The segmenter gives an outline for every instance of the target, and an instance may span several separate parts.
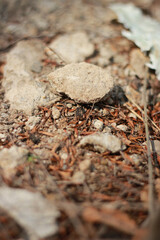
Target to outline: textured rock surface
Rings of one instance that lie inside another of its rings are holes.
[[[124,146],[119,138],[111,134],[105,133],[96,133],[85,137],[80,141],[79,146],[82,147],[86,146],[87,145],[93,145],[93,146],[95,150],[100,152],[104,152],[108,150],[112,152],[113,153],[117,152],[125,148],[125,146]]]
[[[77,62],[84,61],[86,57],[87,57],[93,54],[94,50],[94,46],[91,42],[90,44],[87,34],[84,32],[74,32],[76,33],[68,34],[67,34],[60,36],[50,44],[50,48],[54,50],[62,56],[65,61],[69,63],[73,62]]]
[[[22,110],[29,115],[37,106],[42,105],[49,101],[54,96],[49,94],[47,89],[47,85],[37,80],[32,70],[35,64],[40,65],[43,57],[43,53],[44,45],[41,41],[37,40],[30,40],[26,41],[21,41],[8,53],[7,58],[7,63],[4,68],[4,73],[3,86],[5,89],[5,99],[9,101],[12,109]]]
[[[82,62],[84,63],[75,63],[69,64],[64,67],[57,70],[53,72],[48,75],[48,79],[50,82],[53,89],[53,91],[60,93],[64,93],[77,102],[89,103],[96,102],[100,101],[103,97],[104,98],[107,93],[113,88],[114,82],[112,77],[109,73],[109,72],[97,66],[88,63]]]

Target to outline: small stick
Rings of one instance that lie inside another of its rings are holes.
[[[148,170],[149,178],[148,176],[149,188],[149,214],[150,220],[152,220],[154,216],[154,187],[153,170],[152,161],[150,145],[149,132],[148,124],[147,109],[146,91],[147,87],[147,68],[145,76],[146,74],[144,81],[144,92],[143,90],[144,98],[144,120],[145,130],[147,143],[147,147],[148,165]]]

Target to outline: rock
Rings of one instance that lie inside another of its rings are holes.
[[[129,118],[132,118],[137,119],[137,116],[133,113],[131,111],[128,115]]]
[[[0,166],[3,170],[5,175],[8,177],[9,177],[14,174],[15,170],[15,166],[16,167],[20,164],[24,163],[27,159],[28,155],[28,150],[25,149],[21,147],[13,146],[9,149],[5,148],[0,151]]]
[[[35,127],[35,125],[39,123],[41,119],[40,117],[32,116],[31,115],[28,119],[28,120],[25,124],[29,129],[33,129],[31,128]]]
[[[112,76],[110,75],[108,71],[103,69],[99,67],[88,63],[83,62],[81,63],[74,63],[66,65],[66,66],[56,70],[48,75],[48,79],[53,89],[53,92],[58,93],[63,93],[67,95],[71,98],[75,100],[76,102],[89,103],[97,102],[103,99],[109,92],[113,87],[114,83]]]
[[[89,159],[85,159],[84,161],[80,162],[79,167],[81,171],[84,171],[88,169],[91,165],[91,160]]]
[[[58,232],[58,227],[56,221],[60,214],[56,207],[55,207],[53,203],[52,204],[39,193],[34,193],[24,189],[19,189],[11,188],[4,186],[5,187],[0,187],[0,208],[4,210],[12,217],[16,220],[18,224],[24,228],[27,234],[28,234],[27,239],[40,239],[45,238]]]
[[[103,133],[111,133],[111,128],[106,126],[103,130]]]
[[[146,74],[145,67],[146,63],[148,62],[146,56],[138,49],[134,49],[131,51],[130,58],[130,64],[133,69],[134,70],[136,75],[140,78],[145,78],[145,72]]]
[[[54,120],[55,118],[55,120],[60,118],[61,114],[59,110],[55,107],[53,105],[52,110],[52,116]]]
[[[125,124],[119,124],[121,125],[117,125],[117,127],[118,129],[124,131],[125,133],[128,129],[128,126],[124,125]]]
[[[58,55],[58,52],[67,63],[78,62],[84,61],[86,57],[87,57],[93,54],[94,50],[94,46],[91,42],[90,44],[87,34],[84,32],[77,32],[70,34],[66,34],[58,37],[51,43],[49,47],[54,50],[55,50]]]
[[[85,180],[85,175],[82,171],[78,171],[75,173],[74,174],[72,177],[72,180],[71,181],[75,184],[83,184]]]
[[[103,122],[99,120],[97,120],[97,119],[93,121],[93,124],[94,128],[95,128],[100,131],[104,130],[103,129]]]
[[[39,69],[43,55],[44,44],[39,40],[28,40],[26,41],[21,41],[8,53],[7,58],[7,62],[4,68],[4,74],[3,83],[2,83],[5,90],[5,99],[10,101],[11,109],[22,110],[27,114],[31,114],[36,107],[40,105],[43,105],[56,97],[50,92],[48,85],[36,79],[33,72],[32,73],[33,68],[37,71],[41,70]],[[39,67],[35,69],[36,64]]]
[[[107,133],[96,133],[88,136],[86,136],[80,141],[79,146],[82,147],[86,146],[87,145],[92,145],[94,149],[95,150],[102,153],[109,150],[110,151],[113,153],[115,153],[125,149],[125,145],[122,144],[121,140],[117,137],[111,134]]]
[[[133,161],[135,165],[139,166],[142,162],[143,160],[142,156],[137,154],[132,154],[130,157]]]

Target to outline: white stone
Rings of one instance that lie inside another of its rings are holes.
[[[95,128],[100,131],[104,130],[103,129],[103,122],[99,120],[97,120],[97,119],[93,121],[93,124],[94,128]]]
[[[58,227],[56,221],[60,214],[56,207],[55,207],[53,203],[52,204],[39,193],[30,192],[30,191],[24,189],[20,189],[10,188],[5,186],[0,188],[0,208],[4,210],[12,217],[16,220],[18,224],[24,228],[28,235],[28,239],[39,239],[47,237],[54,234],[58,231]]]
[[[111,134],[107,133],[96,133],[91,135],[83,137],[79,144],[80,147],[83,147],[87,145],[92,145],[96,151],[101,152],[101,153],[106,151],[108,150],[114,153],[118,152],[124,149],[125,147],[122,143],[120,139],[117,137]]]
[[[137,117],[134,113],[130,112],[128,115],[128,117],[132,118],[137,119]]]
[[[78,171],[75,173],[74,174],[72,177],[72,180],[71,181],[75,184],[83,184],[85,180],[85,175],[82,171]]]
[[[4,173],[7,177],[11,176],[15,172],[14,168],[18,166],[20,164],[24,163],[27,159],[28,154],[28,150],[21,147],[13,146],[8,149],[9,148],[3,148],[0,152],[0,167],[3,169]]]
[[[89,159],[85,159],[84,161],[80,162],[79,167],[79,168],[81,171],[85,171],[85,170],[89,169],[89,168],[91,165],[91,160]]]
[[[59,110],[55,107],[53,105],[52,110],[52,116],[54,120],[55,118],[55,120],[60,118],[61,114]]]
[[[33,66],[36,64],[40,64],[42,59],[44,55],[44,44],[39,40],[28,40],[26,41],[20,41],[7,55],[7,62],[4,68],[4,76],[2,84],[5,90],[5,99],[10,101],[11,109],[22,110],[27,114],[31,114],[34,109],[38,106],[45,104],[56,97],[50,93],[49,86],[35,78],[34,74],[32,71]]]
[[[38,117],[34,116],[30,116],[28,119],[28,120],[25,124],[28,128],[33,129],[31,128],[35,127],[35,125],[39,123],[41,119],[41,118],[37,116]]]
[[[137,154],[133,154],[130,156],[133,161],[136,166],[137,164],[137,166],[141,164],[143,160],[142,156],[141,156]]]
[[[125,124],[119,124],[121,125],[117,125],[117,127],[118,129],[124,131],[125,133],[128,129],[128,126],[124,125]]]
[[[94,45],[90,42],[86,33],[84,32],[74,32],[76,33],[62,35],[58,37],[51,43],[49,47],[54,50],[55,50],[57,54],[60,54],[64,60],[68,63],[76,62],[80,62],[85,60],[85,58],[93,54],[94,50]]]
[[[114,83],[113,79],[109,72],[108,71],[101,68],[92,64],[91,64],[83,62],[81,63],[74,63],[66,65],[66,66],[56,70],[57,71],[51,72],[48,76],[48,80],[49,80],[52,87],[53,92],[58,93],[64,93],[77,102],[88,103],[94,103],[99,101],[106,96],[113,87]]]

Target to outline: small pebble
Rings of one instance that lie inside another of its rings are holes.
[[[98,120],[94,120],[93,123],[94,128],[96,128],[98,130],[102,131],[103,130],[103,126],[104,126],[102,121]]]
[[[61,115],[59,110],[55,107],[52,107],[52,116],[54,120],[55,118],[55,120],[60,118],[60,114]]]
[[[139,166],[143,160],[143,159],[140,155],[136,154],[134,154],[130,156],[132,160],[133,160],[135,165]]]
[[[91,164],[91,160],[89,159],[87,159],[83,161],[79,164],[79,167],[81,171],[85,171],[85,170],[89,169],[89,168]]]
[[[128,114],[128,117],[132,118],[137,119],[137,116],[133,113],[132,112]]]
[[[117,126],[118,129],[124,131],[125,133],[128,129],[128,126],[121,124]]]
[[[72,182],[75,184],[83,184],[85,180],[85,174],[81,171],[77,171],[72,177]]]
[[[70,103],[68,103],[66,104],[67,108],[71,109],[72,108],[72,104]]]

